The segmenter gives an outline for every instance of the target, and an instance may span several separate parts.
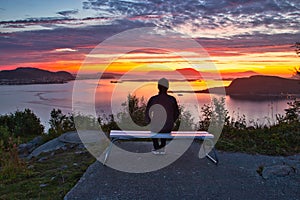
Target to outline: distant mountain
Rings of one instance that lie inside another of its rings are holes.
[[[75,75],[77,80],[94,79],[100,79],[98,78],[105,79],[118,79],[123,75],[121,74],[115,73],[105,72],[100,74],[101,73],[85,74],[79,74]],[[101,74],[101,78],[100,76]]]
[[[200,72],[192,68],[181,68],[183,69],[178,69],[171,71],[151,71],[146,74],[146,77],[154,77],[158,79],[163,77],[167,78],[171,80],[180,80],[184,79],[191,80],[198,80],[202,78]]]
[[[180,69],[177,69],[174,71],[178,72],[184,76],[189,77],[196,77],[200,79],[201,79],[201,75],[200,72],[192,68],[184,68]]]
[[[177,69],[173,71],[152,71],[148,72],[147,76],[154,76],[159,77],[163,76],[167,78],[174,79],[182,79],[183,76],[187,79],[197,80],[206,79],[216,79],[231,80],[242,77],[248,77],[256,75],[260,75],[257,72],[253,71],[232,72],[221,72],[220,74],[215,72],[201,72],[195,69],[191,68],[184,68],[180,69]]]
[[[74,76],[68,72],[64,71],[53,72],[36,68],[26,67],[21,67],[14,70],[6,70],[0,71],[0,84],[14,84],[12,85],[19,84],[38,84],[57,83],[64,83],[71,80],[74,80]]]
[[[231,96],[242,97],[254,97],[259,96],[257,97],[266,96],[273,97],[300,96],[300,80],[290,79],[275,76],[271,76],[255,75],[257,76],[252,76],[248,78],[238,78],[233,80],[229,86],[225,88],[227,94]],[[208,92],[208,90],[199,91],[197,92],[205,93],[210,92],[214,93],[218,93],[220,88],[211,88]]]
[[[250,71],[236,72],[221,72],[221,75],[223,80],[226,79],[230,79],[232,80],[238,78],[244,77],[248,77],[252,76],[259,75],[257,72],[249,70]]]

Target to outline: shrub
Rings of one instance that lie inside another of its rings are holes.
[[[19,140],[17,140],[11,137],[9,137],[7,141],[5,141],[1,139],[0,142],[0,180],[7,179],[15,179],[18,174],[22,172],[27,172],[26,163],[18,157],[18,149],[17,147],[19,143]]]
[[[10,136],[11,138],[11,133],[9,131],[7,126],[0,126],[0,141],[3,141],[1,142],[3,146],[4,144],[4,147],[7,147]]]
[[[24,137],[40,135],[44,133],[44,127],[41,123],[39,118],[29,109],[25,109],[24,111],[20,111],[18,110],[14,113],[13,114],[5,115],[0,116],[0,126],[2,126],[2,132],[4,126],[7,132],[8,131],[10,136],[15,137],[19,137],[17,136]],[[0,137],[2,137],[1,133]]]
[[[290,102],[288,102],[289,107],[286,109],[285,110],[286,114],[285,115],[285,119],[287,122],[300,121],[300,100],[296,100],[296,98],[294,101]]]
[[[17,136],[36,135],[40,135],[44,133],[44,127],[45,126],[41,125],[40,119],[29,109],[25,109],[22,113],[22,111],[16,111],[14,114],[13,118],[14,124],[14,128],[12,132],[13,133]]]
[[[135,130],[150,130],[145,121],[146,102],[144,97],[139,98],[134,95],[128,95],[127,100],[121,105],[123,106],[122,111],[116,114],[116,118],[112,115],[99,117],[99,120],[102,130],[107,133],[112,129]],[[175,123],[174,130],[179,130],[179,126],[181,130],[192,130],[196,127],[194,121],[190,112],[186,110],[183,106],[179,106],[180,115]]]
[[[178,118],[175,123],[175,125],[173,129],[174,131],[179,130],[179,129],[183,131],[186,130],[195,130],[197,128],[191,113],[184,108],[184,106],[179,105],[179,113],[180,113]]]
[[[228,112],[225,107],[225,98],[219,98],[221,99],[213,98],[212,100],[212,104],[204,104],[202,108],[201,109],[201,115],[200,113],[201,118],[199,122],[198,123],[198,129],[201,130],[207,130],[210,128],[214,129],[215,128],[223,128],[221,127],[226,126],[228,127],[235,123],[234,121],[230,121],[230,117],[228,114]]]
[[[53,138],[58,136],[66,132],[75,130],[75,127],[74,120],[73,116],[69,114],[68,116],[62,113],[63,112],[59,109],[53,109],[50,114],[51,116],[49,123],[50,124],[50,128],[48,132],[49,136],[49,137]]]
[[[128,95],[127,100],[126,102],[122,103],[123,108],[121,112],[117,113],[117,117],[116,122],[121,129],[128,130],[144,130],[148,129],[146,127],[147,123],[145,121],[145,117],[146,103],[143,97],[139,98],[134,95]],[[113,116],[111,116],[111,122],[114,122],[115,120]]]

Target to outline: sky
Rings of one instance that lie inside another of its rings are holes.
[[[154,27],[157,32],[152,35],[166,34],[163,30],[170,30],[175,31],[198,42],[208,54],[210,59],[219,71],[228,72],[254,71],[263,74],[291,77],[293,68],[299,66],[300,59],[291,46],[300,39],[300,0],[294,0],[200,0],[146,0],[142,1],[134,0],[58,0],[45,1],[37,0],[0,0],[0,70],[14,69],[18,67],[36,67],[53,71],[63,70],[76,73],[83,64],[85,59],[93,57],[90,53],[95,47],[115,35],[135,28]],[[169,52],[154,48],[149,50],[139,46],[133,52],[123,55],[118,54],[119,45],[106,46],[107,51],[93,56],[97,59],[86,68],[87,72],[94,72],[104,70],[103,64],[116,57],[108,71],[117,72],[125,72],[134,68],[145,71],[158,70],[165,70],[164,66],[168,65],[172,69],[194,66],[181,59],[180,55],[187,55],[193,59],[198,59],[197,50],[188,47],[171,49]],[[138,44],[140,40],[155,41],[155,37],[147,36],[134,38],[132,44]],[[177,36],[179,41],[184,40],[184,36]],[[209,70],[206,68],[199,68],[198,70]],[[158,41],[163,43],[167,41]]]

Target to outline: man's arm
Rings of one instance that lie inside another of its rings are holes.
[[[176,100],[174,97],[174,123],[176,121],[179,116],[180,112],[179,114],[179,108]]]
[[[152,106],[152,99],[151,97],[147,104],[145,112],[145,120],[146,124],[149,124],[151,121],[150,115],[149,111],[151,106]]]

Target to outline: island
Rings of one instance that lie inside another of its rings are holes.
[[[64,71],[53,72],[36,68],[28,67],[21,67],[14,70],[4,70],[0,71],[0,85],[13,85],[34,84],[50,84],[65,83],[69,81],[76,79],[73,75],[68,72]]]
[[[233,98],[253,99],[274,98],[292,98],[300,96],[300,80],[298,79],[284,78],[276,76],[256,75],[250,77],[238,78],[234,79],[228,87],[218,87],[210,88],[205,90],[191,91],[173,91],[173,93],[189,93],[193,92],[198,93],[223,93],[225,88],[226,95],[228,95]]]

